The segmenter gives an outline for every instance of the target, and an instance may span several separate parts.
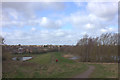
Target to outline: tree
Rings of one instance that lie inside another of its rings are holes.
[[[65,52],[73,54],[73,55],[76,54],[80,57],[80,61],[85,62],[83,61],[88,62],[88,61],[95,62],[118,62],[118,49],[119,51],[118,47],[120,43],[119,44],[120,37],[119,39],[120,35],[120,34],[116,33],[106,33],[104,34],[103,34],[97,37],[89,37],[88,35],[84,35],[84,37],[79,40],[76,45],[76,46],[73,47],[69,46],[64,47],[66,48],[61,49]]]
[[[0,37],[0,43],[3,44],[5,43],[5,39],[1,36]]]

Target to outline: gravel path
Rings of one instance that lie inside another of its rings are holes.
[[[81,74],[78,75],[73,78],[89,78],[89,76],[93,71],[95,68],[94,66],[89,66],[89,69]]]

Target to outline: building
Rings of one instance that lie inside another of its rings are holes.
[[[23,51],[24,53],[23,48],[19,47],[21,48],[18,48],[18,53],[23,53]]]

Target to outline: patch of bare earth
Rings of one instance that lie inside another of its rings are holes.
[[[63,56],[63,57],[68,58],[70,58],[74,56],[70,54],[66,54],[64,55]]]
[[[89,66],[88,70],[74,77],[75,78],[89,78],[89,76],[93,71],[95,68],[94,66]]]

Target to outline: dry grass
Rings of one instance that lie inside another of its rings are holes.
[[[93,78],[118,78],[118,63],[89,63],[89,66],[90,65],[94,65],[95,67],[95,69],[93,73],[92,73],[90,77]],[[88,64],[88,63],[84,63],[87,64]]]
[[[109,72],[114,74],[108,77],[110,78],[114,78],[118,77],[118,64],[117,63],[115,64],[103,64],[103,67],[105,67],[105,71],[108,71]]]
[[[66,54],[64,55],[63,56],[63,57],[68,58],[70,58],[74,56],[70,54]]]
[[[84,65],[77,64],[76,62],[75,62],[71,60],[65,58],[60,55],[62,54],[56,53],[49,53],[51,54],[47,53],[49,54],[38,55],[34,58],[31,60],[23,62],[24,61],[3,61],[3,77],[14,78],[53,78],[57,77],[59,78],[70,77],[70,75],[73,75],[81,72],[86,70],[88,68]],[[56,57],[59,61],[57,64],[55,61]]]

